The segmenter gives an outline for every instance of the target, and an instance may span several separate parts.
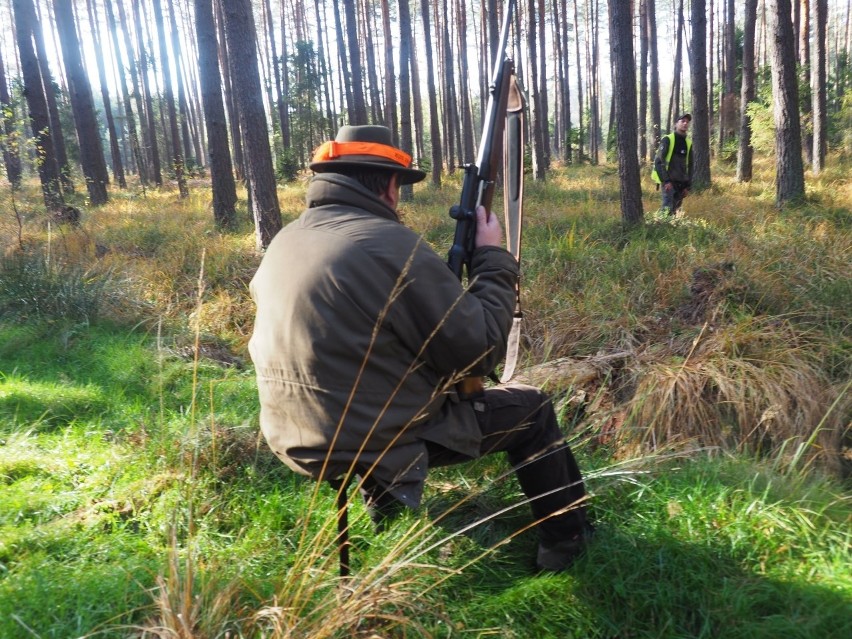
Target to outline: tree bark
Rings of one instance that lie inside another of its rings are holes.
[[[399,46],[399,57],[400,71],[399,75],[400,93],[400,148],[407,153],[411,154],[412,150],[411,93],[410,68],[411,35],[410,22],[409,0],[399,0],[400,39]],[[404,185],[400,191],[402,201],[410,201],[413,197],[413,185]]]
[[[811,57],[811,66],[812,72],[811,83],[813,134],[812,171],[814,175],[819,175],[824,167],[827,149],[827,132],[828,128],[827,111],[826,69],[827,53],[826,34],[828,5],[826,0],[812,0],[811,5],[813,13],[812,23],[814,27],[813,50]]]
[[[753,148],[751,144],[751,119],[748,113],[749,104],[755,100],[755,34],[758,0],[745,0],[742,77],[739,146],[737,166],[737,180],[741,182],[748,182],[752,179]]]
[[[48,211],[54,212],[62,208],[64,204],[60,183],[60,176],[52,139],[48,106],[43,87],[44,82],[33,45],[35,22],[35,12],[31,0],[13,0],[14,15],[18,48],[24,85],[24,93],[28,107],[30,120],[38,156],[38,170],[44,202]]]
[[[578,104],[578,138],[577,163],[583,162],[584,150],[584,100],[582,70],[579,31],[578,4],[579,0],[574,0],[574,35],[576,55],[577,84]]]
[[[221,76],[218,64],[218,48],[212,3],[212,0],[194,0],[195,10],[195,24],[198,46],[199,76],[208,141],[213,213],[216,226],[221,229],[232,228],[236,222],[236,187],[228,141],[228,136],[224,106],[221,88]]]
[[[243,152],[243,138],[240,123],[240,118],[235,93],[231,79],[231,55],[229,51],[225,32],[223,12],[222,8],[223,0],[213,0],[215,21],[217,26],[219,49],[219,64],[222,75],[224,99],[233,148],[233,157],[234,170],[236,179],[242,181],[246,179],[245,156]]]
[[[651,130],[650,153],[652,154],[659,148],[662,128],[661,115],[661,98],[659,72],[659,63],[656,21],[656,0],[646,0],[647,22],[647,27],[649,42],[649,74],[650,108]]]
[[[776,206],[780,208],[789,203],[797,203],[804,198],[804,172],[802,158],[802,149],[801,126],[799,115],[798,85],[796,76],[794,43],[790,0],[776,0],[769,15],[772,38],[772,76],[776,146]]]
[[[184,158],[181,148],[181,139],[178,124],[172,85],[171,63],[168,51],[161,0],[153,0],[153,7],[158,35],[160,52],[160,64],[164,81],[163,94],[167,110],[172,149],[172,164],[181,199],[189,196],[184,171]]]
[[[80,161],[85,178],[90,202],[94,205],[101,205],[108,201],[107,187],[108,177],[99,131],[91,88],[84,66],[76,30],[71,0],[54,0],[54,9],[68,83],[70,99],[80,152]]]
[[[429,0],[421,0],[421,12],[424,29],[424,42],[426,59],[427,81],[427,89],[429,96],[431,168],[431,182],[437,187],[441,187],[441,175],[443,166],[441,136],[438,108],[438,100],[434,75],[432,40],[429,6]]]
[[[101,89],[101,94],[109,139],[111,161],[114,177],[120,188],[126,189],[127,185],[112,109],[103,55],[96,55],[96,61]],[[89,18],[92,25],[92,36],[97,51],[103,51],[100,35],[100,22],[97,17],[96,5],[91,0],[87,0],[87,6]]]
[[[7,178],[13,190],[19,189],[21,185],[22,171],[19,149],[20,145],[15,127],[16,116],[9,92],[6,78],[5,67],[2,56],[2,51],[0,51],[0,119],[3,123],[3,131],[0,137],[0,149],[2,149],[3,157]]]
[[[245,151],[249,195],[255,223],[257,249],[261,250],[266,248],[282,226],[268,134],[267,122],[263,106],[256,52],[256,33],[250,0],[229,0],[223,3],[222,11],[230,61],[234,93],[237,103]]]
[[[342,0],[344,6],[347,31],[348,59],[351,70],[351,91],[352,103],[350,109],[350,124],[355,125],[367,124],[368,120],[363,88],[363,75],[358,44],[355,0]]]
[[[632,14],[631,4],[618,0],[609,0],[610,26],[610,48],[614,66],[613,85],[613,93],[615,100],[616,138],[620,184],[620,196],[622,221],[625,226],[634,226],[642,222],[643,215],[640,171],[637,150],[637,117],[635,63],[633,52]]]
[[[162,187],[162,172],[159,149],[157,141],[157,133],[153,101],[148,80],[148,58],[144,42],[143,31],[143,22],[139,4],[139,0],[133,0],[132,8],[134,15],[134,20],[138,49],[137,53],[139,62],[137,66],[140,70],[141,99],[144,104],[144,110],[140,109],[140,114],[145,113],[145,120],[143,124],[149,166],[152,167],[154,184]],[[126,19],[123,8],[123,3],[119,2],[118,6],[123,29],[128,33]],[[127,41],[129,45],[129,35]]]
[[[692,186],[695,190],[701,190],[709,187],[711,183],[710,164],[710,147],[706,55],[706,0],[692,0],[692,59],[691,72],[693,107],[692,112],[693,143],[692,148],[693,167]]]
[[[388,0],[381,0],[381,8],[384,42],[385,94],[385,105],[386,123],[392,134],[392,138],[398,145],[399,139],[399,129],[397,104],[396,79],[393,54],[394,50],[389,11]]]
[[[125,67],[118,37],[118,27],[113,10],[112,2],[105,3],[107,19],[112,38],[113,50],[116,60],[116,64],[119,69],[118,73],[119,85],[121,89],[126,123],[130,140],[131,152],[135,160],[137,170],[143,189],[148,185],[149,179],[148,168],[140,144],[133,107],[125,73],[122,71]],[[138,107],[141,107],[141,100],[136,89],[137,85],[136,68],[131,49],[128,53],[128,60],[127,67],[130,72]],[[129,45],[129,38],[125,32],[125,42]],[[142,117],[142,111],[138,110],[140,117]]]

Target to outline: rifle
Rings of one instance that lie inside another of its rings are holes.
[[[499,165],[504,164],[504,189],[507,248],[519,261],[520,257],[520,231],[523,178],[523,134],[522,117],[524,101],[518,86],[513,61],[506,56],[510,27],[515,0],[509,0],[503,20],[499,45],[496,54],[476,163],[466,165],[459,204],[452,206],[448,215],[457,221],[453,243],[449,251],[448,266],[461,281],[465,270],[470,278],[471,259],[475,248],[476,226],[476,208],[482,204],[490,214]],[[502,381],[508,381],[514,371],[520,328],[520,298],[518,297],[513,325],[509,340],[510,349]],[[482,388],[481,378],[468,378],[462,380],[460,389],[463,394],[470,394]]]

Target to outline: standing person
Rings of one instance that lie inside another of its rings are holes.
[[[445,263],[420,236],[402,224],[397,209],[400,185],[424,180],[425,173],[410,167],[411,157],[392,145],[390,130],[380,126],[342,126],[335,139],[319,148],[310,167],[315,172],[307,191],[307,210],[274,237],[249,288],[258,310],[249,348],[256,370],[261,407],[261,429],[271,449],[294,471],[324,480],[356,473],[371,515],[378,525],[405,507],[418,508],[429,468],[471,460],[488,453],[506,451],[539,526],[538,568],[545,570],[565,570],[582,550],[593,529],[587,521],[583,480],[576,461],[560,433],[552,403],[538,388],[519,385],[496,386],[462,397],[455,384],[464,375],[488,375],[503,358],[514,309],[519,264],[502,246],[502,229],[497,217],[479,206],[471,282],[466,290]]]
[[[662,209],[667,211],[669,216],[674,215],[679,210],[684,199],[688,194],[691,187],[693,169],[692,152],[692,141],[687,136],[692,118],[690,113],[684,113],[677,118],[673,131],[661,139],[661,143],[654,160],[654,169],[652,176],[655,182],[662,185]]]

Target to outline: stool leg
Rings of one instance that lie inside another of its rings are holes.
[[[339,479],[332,479],[328,480],[330,484],[337,492],[337,514],[338,534],[337,538],[339,555],[339,573],[342,578],[348,577],[350,573],[350,545],[348,534],[349,527],[348,522],[348,490],[350,477],[343,480]]]

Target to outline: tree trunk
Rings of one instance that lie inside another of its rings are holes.
[[[7,178],[13,190],[19,189],[21,185],[22,170],[19,151],[20,145],[15,127],[16,116],[9,92],[2,55],[0,50],[0,119],[3,123],[3,130],[0,134],[0,149],[2,149],[3,157]]]
[[[190,133],[190,122],[191,118],[188,106],[184,77],[182,70],[182,60],[184,56],[180,42],[174,0],[169,0],[169,11],[175,81],[178,89],[178,118],[183,146],[182,152],[184,171],[187,166],[199,165],[199,161],[193,159],[192,137]]]
[[[615,100],[616,133],[622,221],[625,226],[633,226],[640,223],[643,218],[642,197],[636,133],[637,127],[637,117],[635,63],[633,52],[632,13],[630,3],[619,0],[609,0],[610,26],[610,46],[614,69],[613,80],[613,93]]]
[[[796,203],[804,199],[804,172],[802,160],[801,129],[798,106],[799,102],[795,63],[795,54],[790,0],[775,0],[770,16],[770,26],[772,34],[772,76],[776,146],[776,206],[781,208],[788,203]]]
[[[400,26],[399,57],[400,71],[399,75],[400,95],[400,148],[407,153],[411,154],[412,150],[411,94],[410,67],[411,36],[409,0],[398,0]],[[403,201],[410,201],[413,197],[413,185],[403,185],[400,192]]]
[[[710,141],[707,84],[706,49],[706,0],[692,0],[692,58],[691,73],[693,106],[692,113],[693,142],[692,149],[693,166],[692,187],[696,190],[706,189],[711,185],[710,162]]]
[[[385,95],[385,106],[386,124],[391,131],[394,142],[399,144],[399,138],[396,84],[396,77],[393,58],[394,50],[389,11],[388,0],[381,0],[381,9],[384,41]]]
[[[247,173],[245,166],[245,155],[243,151],[243,139],[237,102],[235,95],[234,86],[231,80],[232,56],[229,50],[225,32],[223,10],[222,5],[224,0],[213,0],[215,21],[217,26],[219,49],[219,64],[222,75],[224,98],[233,148],[233,160],[236,179],[242,181],[246,179]]]
[[[812,72],[811,48],[810,43],[811,21],[811,5],[817,0],[793,0],[792,5],[798,9],[800,22],[797,33],[795,22],[793,27],[794,31],[793,40],[798,57],[799,65],[798,81],[800,101],[799,105],[800,121],[806,124],[802,128],[802,145],[807,164],[813,165],[814,158],[812,154],[814,146],[813,133],[813,126],[808,126],[807,122],[812,124],[812,95],[807,94],[811,88]]]
[[[222,11],[229,54],[234,93],[238,106],[239,118],[244,140],[249,195],[255,223],[257,248],[261,250],[267,247],[282,225],[271,154],[266,117],[264,112],[256,52],[256,33],[250,0],[229,0],[223,3]]]
[[[811,81],[813,133],[812,171],[814,175],[819,175],[823,168],[826,159],[828,122],[827,117],[826,66],[827,55],[826,34],[828,5],[826,0],[812,0],[814,35],[813,42],[814,49],[811,57],[812,77]]]
[[[369,5],[369,0],[363,0],[362,21],[362,27],[365,59],[367,64],[367,74],[371,113],[373,122],[383,122],[384,118],[376,58],[374,43],[374,36],[377,27],[373,23],[375,16]]]
[[[683,0],[679,0],[678,8],[675,17],[675,30],[676,28],[675,43],[674,68],[672,91],[669,103],[669,109],[667,119],[669,125],[673,124],[681,107],[679,102],[681,86],[682,54],[683,14]]]
[[[758,0],[745,0],[745,5],[743,45],[743,54],[739,148],[737,166],[737,179],[741,182],[748,182],[752,179],[753,148],[751,144],[751,120],[748,114],[748,106],[755,98],[755,31]]]
[[[639,81],[639,116],[638,129],[639,147],[638,151],[640,163],[644,163],[647,157],[648,150],[647,145],[647,128],[648,88],[647,84],[648,72],[648,41],[647,18],[647,0],[640,0],[639,7],[639,42],[640,46],[639,67],[640,76]]]
[[[153,0],[153,7],[158,35],[160,52],[160,64],[163,76],[163,94],[167,110],[172,149],[172,164],[181,199],[189,196],[184,171],[184,158],[181,148],[181,142],[172,87],[171,63],[168,51],[161,0]]]
[[[199,79],[201,86],[202,100],[207,131],[214,220],[217,228],[224,229],[233,227],[236,222],[236,188],[229,147],[224,105],[222,97],[220,72],[218,64],[218,49],[212,4],[212,0],[194,0],[195,10],[195,24],[198,47]]]
[[[461,155],[455,151],[460,148],[460,138],[458,128],[459,124],[454,75],[454,59],[451,39],[449,30],[448,9],[448,0],[443,0],[443,10],[441,14],[444,18],[442,22],[442,61],[443,81],[440,85],[444,87],[444,107],[446,151],[448,168],[448,172],[452,174],[456,167],[456,158]]]
[[[578,104],[578,138],[577,163],[583,162],[584,150],[584,100],[581,55],[579,32],[578,5],[579,0],[574,0],[574,35],[576,55],[577,84]]]
[[[650,77],[649,82],[650,100],[651,136],[649,147],[651,155],[659,148],[662,133],[661,110],[661,101],[658,48],[656,24],[656,0],[646,0],[647,22],[647,28],[649,43],[649,69]]]
[[[128,68],[130,72],[138,107],[141,109],[141,99],[137,90],[138,85],[135,62],[133,56],[132,49],[128,51],[128,62],[125,68],[121,48],[119,43],[118,28],[113,10],[112,2],[105,3],[108,22],[112,37],[113,50],[118,70],[119,85],[121,89],[126,123],[130,140],[131,152],[135,160],[137,172],[143,189],[148,185],[149,177],[147,164],[142,152],[137,131],[136,121],[131,100],[131,93],[128,87],[126,75],[122,70]],[[129,36],[124,32],[125,43],[129,45]],[[142,117],[142,111],[138,110],[140,118]]]
[[[132,8],[134,13],[134,19],[135,29],[138,46],[139,73],[141,90],[141,99],[144,104],[144,111],[140,108],[140,114],[145,113],[145,119],[143,126],[146,132],[143,136],[146,143],[149,164],[153,172],[153,181],[158,186],[163,186],[162,173],[157,136],[154,107],[148,81],[148,59],[142,29],[143,22],[140,11],[139,0],[133,0]],[[122,25],[127,34],[127,26],[126,19],[123,13],[123,3],[118,3]]]
[[[348,59],[351,69],[351,89],[352,103],[350,109],[350,125],[362,125],[368,123],[363,87],[363,75],[358,44],[355,0],[342,0],[344,5],[347,29]]]
[[[459,105],[461,112],[461,136],[463,144],[462,157],[466,161],[473,162],[476,154],[472,115],[472,108],[470,103],[469,74],[467,59],[467,41],[466,37],[467,25],[466,7],[461,0],[456,0],[456,11],[458,23],[459,57],[460,64],[459,75]]]
[[[561,19],[556,28],[561,35],[562,46],[561,51],[561,62],[562,72],[559,76],[562,90],[562,104],[563,134],[561,138],[564,144],[563,151],[563,161],[567,164],[571,164],[573,159],[572,123],[571,118],[571,99],[569,75],[569,45],[570,39],[568,25],[567,0],[561,0]],[[575,31],[575,38],[578,36]]]
[[[438,98],[435,85],[431,28],[429,10],[429,0],[421,0],[421,12],[424,29],[424,42],[426,59],[427,81],[427,89],[429,96],[431,167],[431,182],[437,187],[441,187],[441,176],[443,160],[442,155],[441,135],[438,110]]]
[[[38,169],[44,202],[48,211],[55,212],[64,206],[60,183],[60,177],[51,132],[49,112],[43,86],[44,79],[41,74],[33,43],[35,25],[35,13],[31,0],[13,0],[14,15],[17,41],[24,86],[24,92],[27,102],[32,130],[35,138],[35,146],[38,156]]]
[[[111,104],[103,55],[96,55],[96,61],[101,89],[101,94],[109,139],[111,160],[114,178],[122,190],[127,187],[118,139]],[[100,35],[100,22],[97,17],[96,8],[92,0],[87,0],[87,9],[90,22],[93,26],[92,33],[93,41],[97,52],[103,51]]]
[[[89,199],[92,205],[101,205],[108,201],[107,187],[108,177],[94,106],[94,101],[89,81],[83,65],[81,52],[76,30],[71,0],[54,0],[54,8],[57,25],[69,87],[70,99],[80,152],[80,159],[86,182]]]
[[[546,34],[544,0],[538,0],[539,57],[539,80],[538,84],[540,108],[541,134],[543,157],[543,169],[545,173],[550,167],[550,137],[549,116],[546,62],[547,58],[546,51],[547,47]],[[542,175],[541,180],[546,176]]]
[[[530,114],[532,122],[532,170],[534,179],[540,181],[545,179],[546,162],[545,158],[544,145],[543,109],[540,83],[541,77],[538,71],[539,60],[538,51],[538,30],[536,24],[536,0],[529,0],[527,7],[528,26],[527,31],[527,49],[529,53],[529,59],[530,103]]]

